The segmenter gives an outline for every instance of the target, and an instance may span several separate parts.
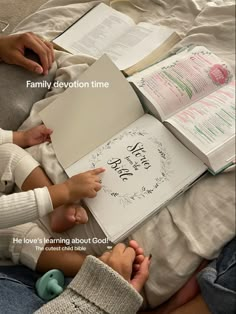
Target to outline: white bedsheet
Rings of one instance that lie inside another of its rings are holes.
[[[210,259],[214,258],[225,243],[235,235],[235,193],[234,170],[214,177],[209,175],[180,197],[172,202],[153,218],[132,235],[145,249],[146,254],[152,253],[153,255],[149,279],[145,287],[145,292],[147,301],[151,307],[157,306],[168,298],[183,285],[197,267],[203,258]],[[235,6],[234,1],[224,0],[207,1],[203,0],[181,0],[177,1],[169,0],[133,0],[133,3],[145,9],[145,13],[124,1],[113,6],[119,10],[130,15],[137,21],[147,21],[169,26],[176,29],[184,38],[178,46],[179,47],[191,44],[204,45],[226,61],[234,68],[234,50]],[[40,10],[20,23],[16,29],[17,32],[32,31],[50,40],[59,34],[80,16],[100,1],[52,0],[40,8]],[[67,53],[56,52],[57,66],[56,79],[61,81],[66,80],[75,80],[95,60],[87,56],[71,56]],[[56,160],[51,144],[43,144],[38,147],[30,148],[31,152],[43,165],[53,182],[60,182],[65,179],[65,175]],[[64,89],[55,89],[48,94],[46,99],[40,101],[34,105],[30,116],[22,127],[26,128],[41,122],[38,115],[38,111],[50,104]],[[105,237],[91,216],[89,223],[84,226],[78,226],[63,236],[83,238],[96,236]],[[88,247],[88,252],[99,254],[107,247],[103,246],[92,245]],[[44,226],[48,221],[44,220]]]

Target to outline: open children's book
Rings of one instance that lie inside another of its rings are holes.
[[[167,27],[154,25],[149,23],[143,22],[137,24],[128,16],[114,9],[103,3],[101,3],[84,15],[53,41],[57,48],[65,50],[73,54],[86,54],[97,58],[101,57],[104,53],[107,54],[120,70],[123,70],[128,76],[162,59],[177,42],[181,39],[175,31]]]
[[[185,190],[207,170],[206,165],[187,148],[168,130],[166,126],[153,116],[145,112],[134,90],[122,74],[105,54],[79,77],[82,88],[71,88],[67,90],[50,105],[40,112],[41,118],[46,125],[54,130],[52,137],[52,142],[59,161],[69,176],[91,169],[104,166],[107,170],[102,175],[102,189],[94,199],[86,199],[85,202],[110,241],[116,242],[124,238],[143,222],[155,213],[169,201]],[[208,73],[215,63],[219,65],[230,75],[224,64],[204,48],[200,47],[184,53],[186,60],[192,60],[193,56],[197,55],[208,60],[205,65],[205,71],[197,71],[208,77]],[[233,85],[223,82],[222,92],[232,105],[230,108],[234,106],[232,99]],[[196,89],[201,83],[200,76],[195,75],[196,83],[191,83],[192,88]],[[223,105],[223,100],[219,97],[219,102],[223,107],[226,116],[232,114],[228,107]],[[212,85],[212,90],[216,90],[210,76],[203,85]],[[220,104],[218,113],[212,104],[212,117],[217,116],[220,111]],[[196,63],[196,67],[202,68],[203,64]],[[179,54],[179,60],[182,60],[183,55]],[[209,107],[206,100],[205,107]],[[174,90],[170,87],[169,93]],[[176,98],[179,98],[176,90]]]

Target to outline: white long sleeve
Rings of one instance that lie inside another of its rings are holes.
[[[21,263],[34,270],[38,259],[45,245],[45,241],[51,237],[48,233],[44,232],[37,224],[31,223],[27,223],[21,226],[20,224],[31,221],[43,216],[52,210],[51,200],[47,188],[41,188],[33,191],[17,193],[10,195],[0,197],[0,259],[11,259],[16,264]],[[10,226],[15,226],[7,229],[1,229]]]
[[[30,191],[4,195],[12,190],[15,183],[20,187],[29,174],[40,165],[27,152],[16,145],[12,144],[13,132],[0,129],[0,230],[0,258],[10,258],[15,263],[21,262],[34,270],[41,251],[39,247],[44,247],[44,243],[39,242],[45,238],[50,237],[35,224],[29,223],[39,218],[44,216],[52,211],[53,207],[48,189],[46,187],[37,189]],[[30,244],[25,242],[27,238],[32,239]],[[38,245],[38,250],[35,249]],[[35,239],[36,243],[32,240]]]
[[[44,216],[52,211],[53,207],[48,189],[46,187],[42,188],[39,188],[32,191],[23,192],[6,195],[2,195],[0,198],[0,229],[6,228],[22,224],[33,221],[39,218]]]
[[[44,216],[53,210],[51,199],[47,187],[39,188],[31,191],[9,194],[8,193],[12,191],[15,184],[20,188],[25,180],[33,170],[39,166],[39,163],[35,160],[24,150],[16,145],[12,144],[11,142],[13,138],[13,132],[0,129],[0,193],[9,195],[4,195],[0,196],[0,229],[11,227],[32,221]]]
[[[6,143],[12,143],[13,141],[13,132],[11,131],[4,130],[0,128],[0,145]]]

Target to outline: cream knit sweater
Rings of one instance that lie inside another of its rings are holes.
[[[103,314],[107,313],[112,314],[136,314],[142,303],[142,298],[131,285],[118,274],[102,262],[93,256],[88,256],[85,260],[80,270],[76,276],[66,289],[61,295],[45,305],[36,312],[38,314],[55,314],[53,313],[62,314]]]
[[[33,191],[24,192],[7,195],[1,195],[7,192],[8,188],[15,183],[20,187],[26,178],[38,164],[27,152],[13,144],[7,144],[12,142],[12,131],[5,131],[0,128],[0,217],[0,259],[9,258],[15,263],[23,263],[34,270],[41,251],[39,247],[43,248],[44,244],[38,239],[48,239],[50,235],[41,230],[37,225],[31,222],[49,213],[53,210],[51,199],[47,188],[40,188]],[[36,247],[35,243],[38,247],[36,251]]]

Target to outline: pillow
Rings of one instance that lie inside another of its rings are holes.
[[[0,78],[1,76],[0,85],[0,128],[8,130],[16,130],[23,122],[28,116],[30,112],[32,105],[36,102],[42,99],[48,91],[47,87],[37,88],[33,88],[27,87],[27,81],[34,83],[38,82],[39,83],[52,82],[54,78],[56,68],[55,63],[47,76],[39,75],[28,71],[18,66],[5,64],[6,63],[0,63]],[[38,62],[38,58],[35,54],[31,52],[27,57]]]

